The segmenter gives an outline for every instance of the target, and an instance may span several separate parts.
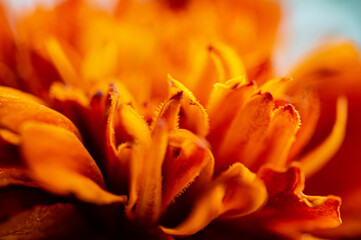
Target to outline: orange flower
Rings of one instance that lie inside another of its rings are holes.
[[[358,229],[361,219],[352,214],[359,194],[352,179],[338,170],[336,178],[332,174],[346,155],[352,164],[343,167],[358,171],[354,156],[360,156],[355,138],[359,136],[357,105],[360,91],[360,62],[357,53],[350,44],[332,46],[310,59],[289,74],[294,78],[273,78],[271,53],[280,13],[279,5],[267,0],[197,1],[119,1],[114,14],[94,10],[81,0],[69,0],[49,11],[39,9],[16,24],[16,31],[12,31],[3,11],[0,12],[0,193],[0,237],[19,239],[79,238],[174,239],[181,237],[192,239],[254,239],[328,237],[360,236]],[[336,193],[342,197],[345,207],[342,213],[345,224],[341,225],[340,211],[341,199],[335,196],[318,196]],[[310,190],[316,196],[303,195],[306,179]],[[324,181],[336,181],[331,187]],[[331,113],[335,120],[329,121]]]

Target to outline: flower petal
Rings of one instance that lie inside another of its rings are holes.
[[[0,168],[0,187],[4,187],[12,185],[20,185],[32,187],[38,187],[38,184],[30,179],[28,171],[26,169],[19,167],[7,167],[5,168]]]
[[[164,232],[175,236],[184,236],[194,234],[202,229],[213,220],[218,217],[227,218],[235,218],[249,214],[255,211],[262,206],[267,198],[266,190],[262,182],[257,177],[241,164],[238,163],[233,165],[226,171],[219,176],[200,196],[196,201],[190,214],[180,225],[174,228],[168,228],[162,227]]]
[[[0,4],[0,37],[1,35],[0,42],[0,81],[1,85],[4,85],[12,87],[19,87],[19,84],[15,81],[15,77],[13,71],[16,66],[16,56],[15,58],[16,46],[14,36],[6,17],[2,2]]]
[[[45,43],[46,48],[49,55],[52,61],[56,67],[64,82],[72,86],[76,86],[81,87],[79,79],[80,80],[81,79],[69,60],[62,48],[59,42],[54,38],[49,38]]]
[[[0,129],[0,155],[1,157],[0,162],[0,166],[8,166],[6,165],[16,166],[21,165],[20,157],[18,151],[18,146],[20,142],[20,137],[16,134],[11,131],[4,129]]]
[[[18,134],[23,123],[29,121],[33,121],[46,123],[61,127],[70,131],[76,134],[80,139],[80,135],[77,129],[71,121],[63,115],[51,109],[39,104],[38,101],[34,101],[35,97],[29,97],[29,94],[24,94],[19,91],[8,89],[10,88],[0,87],[0,126],[8,129]]]
[[[241,60],[237,54],[234,49],[227,45],[220,42],[214,43],[208,48],[211,54],[211,58],[213,59],[215,64],[218,71],[219,78],[217,82],[224,83],[228,79],[232,79],[236,77],[242,76],[246,76],[246,70]]]
[[[170,131],[179,127],[179,113],[181,105],[181,101],[183,94],[183,92],[179,92],[174,95],[168,100],[162,106],[159,113],[155,115],[157,116],[153,122],[153,125],[157,125],[158,121],[164,121],[167,127],[167,130]]]
[[[179,127],[187,129],[202,137],[207,136],[209,129],[209,123],[208,116],[203,106],[199,103],[191,92],[182,84],[170,76],[168,76],[170,83],[170,91],[172,95],[180,91],[184,92],[183,93],[183,97],[181,100],[181,112],[179,122]]]
[[[263,149],[261,142],[267,133],[274,107],[273,99],[271,93],[265,93],[263,94],[258,94],[251,98],[239,112],[227,130],[224,138],[220,144],[219,151],[216,155],[216,168],[218,171],[226,168],[236,162],[241,162],[250,168],[250,167],[258,155]]]
[[[207,108],[210,121],[210,132],[207,138],[208,138],[214,148],[215,147],[220,146],[220,142],[229,126],[233,120],[237,113],[243,106],[250,96],[257,92],[257,88],[253,82],[245,85],[240,85],[244,81],[241,79],[237,79],[235,80],[230,80],[223,84],[219,83],[215,85],[208,103]],[[214,151],[218,151],[215,148]]]
[[[167,128],[164,121],[159,121],[153,130],[152,135],[152,142],[150,147],[144,159],[142,169],[142,175],[141,175],[139,199],[135,213],[138,219],[142,224],[151,225],[156,223],[160,216],[161,212],[161,206],[162,202],[161,198],[162,194],[162,166],[164,159],[166,151],[168,138]]]
[[[290,238],[298,239],[303,232],[308,232],[315,229],[330,228],[335,227],[341,224],[340,213],[339,211],[341,202],[340,198],[333,196],[322,197],[316,196],[309,196],[305,195],[301,192],[304,188],[304,178],[299,167],[294,166],[283,172],[274,170],[266,167],[260,170],[259,176],[265,183],[269,197],[268,204],[259,212],[254,215],[258,215],[259,221],[265,224],[266,228],[272,231]]]
[[[123,139],[117,142],[124,142],[125,145],[117,146],[118,156],[120,165],[126,167],[120,170],[116,167],[112,165],[115,178],[120,172],[128,172],[128,192],[129,200],[127,208],[128,215],[139,197],[139,190],[144,166],[143,162],[146,155],[149,150],[152,141],[151,137],[151,133],[147,124],[137,112],[133,108],[128,105],[120,105],[119,109],[116,113],[117,115],[114,121],[115,134],[117,139]],[[129,154],[130,158],[123,156]],[[119,170],[119,173],[115,172]]]
[[[258,160],[257,164],[260,164],[260,159],[264,163],[269,163],[276,167],[282,168],[286,166],[288,157],[289,151],[292,145],[295,140],[295,136],[300,126],[300,118],[299,114],[292,105],[287,105],[281,107],[277,109],[272,117],[268,131],[267,136],[266,142],[264,146],[264,150],[260,156],[258,156]]]
[[[0,224],[0,238],[5,239],[49,239],[70,238],[74,237],[81,238],[85,236],[90,237],[89,228],[84,217],[82,217],[78,210],[76,210],[74,206],[68,203],[56,203],[51,205],[37,205],[18,214],[13,216],[7,221]]]
[[[185,139],[182,143],[180,147],[174,149],[170,153],[170,159],[163,164],[163,194],[162,199],[163,205],[163,209],[167,207],[172,200],[183,191],[194,181],[196,177],[200,175],[203,170],[212,159],[211,153],[207,148],[207,143],[203,140],[196,137],[195,139]],[[180,153],[176,157],[172,155]],[[170,135],[170,142],[172,137]]]
[[[339,149],[344,140],[345,136],[347,121],[347,101],[345,97],[338,98],[337,107],[337,116],[336,121],[332,130],[332,131],[325,141],[315,149],[308,153],[300,159],[302,166],[302,168],[305,172],[307,178],[312,175],[324,166],[335,154]]]
[[[21,148],[24,159],[29,169],[31,176],[41,184],[43,188],[52,193],[66,196],[72,194],[83,201],[99,204],[107,204],[117,202],[126,202],[125,196],[117,196],[102,189],[104,186],[104,181],[99,169],[92,158],[78,139],[74,134],[62,128],[48,124],[31,122],[33,123],[25,123],[21,130],[21,137],[22,139]]]

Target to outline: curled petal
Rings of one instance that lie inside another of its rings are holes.
[[[64,82],[72,86],[79,86],[80,88],[80,83],[79,79],[81,79],[69,60],[62,48],[62,47],[58,41],[54,38],[49,38],[45,43],[46,48],[49,56],[56,67]]]
[[[164,176],[163,185],[164,187],[162,200],[163,202],[163,208],[167,207],[170,202],[174,198],[187,188],[200,174],[210,161],[212,161],[212,157],[210,153],[207,148],[207,145],[204,140],[196,138],[196,140],[188,139],[185,140],[180,148],[176,148],[174,154],[180,151],[179,155],[175,157],[171,156],[171,158],[167,164],[165,163],[163,167],[163,172]]]
[[[181,101],[183,94],[182,92],[179,92],[174,95],[167,101],[163,104],[153,123],[155,125],[157,125],[158,121],[164,121],[167,127],[168,132],[169,131],[178,128],[179,124],[179,113],[181,105]]]
[[[304,170],[307,178],[323,167],[328,161],[338,150],[343,142],[345,136],[347,121],[347,101],[345,97],[340,97],[337,102],[337,118],[331,133],[323,143],[315,149],[308,153],[299,160],[302,164]]]
[[[241,164],[238,163],[233,165],[226,171],[219,176],[201,195],[196,201],[194,206],[188,217],[178,226],[174,228],[168,228],[162,227],[163,231],[171,235],[180,236],[184,236],[193,234],[201,230],[213,220],[218,217],[227,218],[235,218],[249,214],[255,211],[264,204],[267,198],[266,190],[262,182],[257,177]]]
[[[180,91],[184,92],[181,101],[181,106],[179,123],[179,127],[187,129],[202,137],[207,136],[209,129],[209,122],[208,115],[205,110],[203,106],[199,103],[192,93],[182,84],[170,76],[168,76],[170,82],[171,88],[171,93],[176,93]]]
[[[259,220],[263,222],[269,230],[296,239],[303,232],[308,232],[317,229],[330,228],[335,227],[341,224],[340,213],[339,211],[341,202],[340,198],[333,196],[322,197],[316,196],[308,196],[303,194],[302,191],[304,188],[304,178],[299,167],[294,166],[283,172],[279,172],[267,167],[260,170],[259,175],[266,185],[269,198],[267,205],[258,213]]]
[[[230,47],[225,44],[219,42],[212,44],[209,48],[209,52],[210,50],[212,60],[213,60],[218,72],[219,78],[217,82],[224,83],[226,79],[231,79],[237,77],[246,75],[246,71],[242,61],[234,50]]]
[[[73,194],[80,200],[97,204],[108,204],[116,202],[126,202],[125,196],[117,196],[102,189],[104,186],[104,181],[100,171],[92,158],[78,139],[74,134],[62,128],[47,124],[33,122],[24,124],[21,130],[21,140],[22,138],[21,148],[24,159],[28,167],[31,177],[37,181],[46,190],[55,194],[67,196]]]

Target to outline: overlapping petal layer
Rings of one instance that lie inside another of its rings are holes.
[[[84,228],[96,216],[100,218],[97,222],[107,226],[98,227],[99,234],[109,238],[118,233],[125,238],[149,238],[170,239],[189,236],[210,239],[249,237],[302,239],[307,234],[344,237],[343,229],[350,230],[350,236],[357,236],[360,220],[357,214],[351,214],[360,195],[352,181],[356,178],[358,150],[356,140],[359,136],[360,64],[357,52],[349,45],[338,45],[325,51],[308,61],[290,74],[293,78],[271,78],[271,53],[279,16],[279,6],[272,1],[261,0],[201,1],[119,1],[114,14],[95,10],[83,0],[68,0],[51,10],[39,10],[16,25],[14,34],[1,8],[0,15],[0,85],[0,124],[0,190],[2,206],[9,205],[10,209],[0,208],[0,236],[49,238],[59,233],[50,230],[73,216],[81,234]],[[340,194],[345,202],[345,225],[340,227],[340,198],[332,196],[321,197],[304,195],[304,173],[311,178],[309,191],[315,194]],[[10,204],[10,198],[17,199],[23,194],[37,197],[27,203],[17,200]],[[350,162],[351,175],[341,174],[336,168]],[[84,201],[89,208],[88,214],[77,212]],[[335,183],[326,187],[321,177],[326,177]],[[334,235],[321,231],[335,227]],[[332,114],[337,115],[335,122],[326,121]],[[335,93],[331,91],[336,85],[340,90]],[[85,222],[84,214],[93,216]],[[64,228],[75,235],[74,228]]]

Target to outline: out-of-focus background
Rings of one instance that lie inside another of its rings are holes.
[[[353,41],[361,48],[361,0],[279,0],[283,7],[284,13],[277,46],[275,53],[275,60],[278,74],[282,75],[286,74],[288,69],[297,63],[300,59],[314,48],[326,41],[333,39],[349,39]],[[57,2],[62,0],[0,0],[0,2],[5,2],[12,11],[15,16],[21,12],[28,11],[32,11],[36,5],[40,5],[51,8]],[[94,2],[98,2],[103,9],[111,11],[115,1],[111,0],[88,0]]]

